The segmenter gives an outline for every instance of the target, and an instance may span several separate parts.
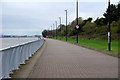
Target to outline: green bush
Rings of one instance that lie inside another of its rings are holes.
[[[113,21],[111,24],[111,32],[114,33],[119,33],[120,31],[119,29],[120,25],[119,26],[118,22]]]
[[[86,25],[84,25],[82,29],[85,34],[94,34],[96,31],[96,27],[97,29],[96,24],[97,23],[87,22]]]
[[[95,33],[98,34],[103,35],[107,34],[107,26],[101,26],[103,27],[99,27],[97,28]]]

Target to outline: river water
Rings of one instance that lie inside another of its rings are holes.
[[[34,41],[38,40],[38,38],[34,37],[32,38],[0,38],[0,50],[6,49],[12,47],[22,44]]]

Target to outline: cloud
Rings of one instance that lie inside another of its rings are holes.
[[[41,33],[39,33],[43,30],[39,29],[3,29],[2,32],[2,34],[14,35],[28,35],[29,32],[29,35],[35,35],[36,34],[41,35]],[[21,32],[22,32],[22,33],[21,34]],[[17,33],[18,34],[16,34],[16,33]]]
[[[3,0],[2,3],[2,19],[1,23],[3,27],[3,33],[8,34],[6,33],[17,34],[30,34],[34,33],[38,34],[42,33],[42,30],[47,29],[49,29],[54,23],[55,25],[55,21],[58,21],[58,25],[59,23],[59,17],[63,18],[62,19],[62,24],[65,24],[65,13],[64,9],[67,9],[68,11],[68,23],[75,19],[76,17],[76,9],[75,2],[50,2],[50,0],[47,2],[40,2],[43,1],[47,1],[45,0],[26,0]],[[89,17],[93,17],[94,19],[94,21],[97,17],[101,17],[102,15],[105,11],[107,7],[107,2],[80,2],[79,5],[79,16],[83,17],[85,19]],[[54,0],[56,1],[58,0]],[[99,0],[101,1],[103,0]]]
[[[0,35],[2,35],[2,4],[0,2]]]
[[[2,2],[75,2],[76,0],[2,0]],[[107,2],[109,0],[78,0],[80,2]],[[119,0],[111,0],[112,3],[119,2]]]

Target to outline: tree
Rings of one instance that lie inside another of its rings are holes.
[[[113,21],[111,24],[111,32],[116,33],[118,33],[118,26],[119,26],[118,22]]]
[[[120,20],[120,0],[117,6],[117,12],[118,14],[117,15]]]
[[[96,26],[103,26],[107,24],[107,21],[106,23],[105,18],[99,18],[101,19],[97,18],[94,22],[98,25]]]
[[[43,37],[46,37],[47,35],[47,30],[44,30],[42,33]]]
[[[110,6],[110,23],[112,23],[112,21],[117,21],[119,19],[117,15],[118,15],[118,7],[117,9],[116,5],[112,4]],[[107,10],[103,15],[105,18],[106,24],[108,21],[108,9],[109,11],[108,7]]]
[[[86,25],[84,25],[82,29],[84,33],[90,35],[90,34],[94,34],[96,30],[96,24],[91,22],[87,22]]]
[[[92,17],[90,17],[86,20],[90,22],[93,20]]]

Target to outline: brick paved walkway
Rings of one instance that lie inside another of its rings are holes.
[[[39,58],[34,67],[29,76],[29,78],[117,78],[118,76],[118,59],[114,57],[109,56],[98,52],[96,51],[91,50],[81,47],[71,44],[68,43],[55,40],[47,39],[47,45],[45,50],[41,57]]]

